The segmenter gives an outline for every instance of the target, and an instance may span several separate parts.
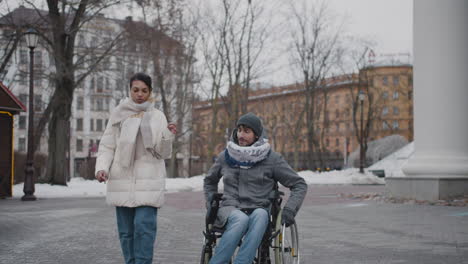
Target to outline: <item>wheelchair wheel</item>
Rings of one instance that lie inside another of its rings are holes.
[[[281,219],[280,214],[277,218],[276,226],[275,230],[280,230],[279,234],[275,238],[274,242],[275,260],[275,264],[296,264],[300,263],[299,247],[299,243],[297,227],[296,222],[288,227],[281,225]]]
[[[206,239],[205,239],[202,250],[201,255],[200,264],[208,264],[212,256],[213,251],[212,250],[211,246],[206,244]]]

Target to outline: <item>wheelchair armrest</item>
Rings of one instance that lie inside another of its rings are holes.
[[[279,199],[283,196],[284,196],[284,192],[280,191],[276,189],[272,191],[269,196],[269,200],[271,201],[275,201]]]

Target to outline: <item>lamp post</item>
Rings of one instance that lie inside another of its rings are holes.
[[[34,95],[34,89],[33,85],[34,75],[33,71],[34,63],[34,49],[37,45],[38,39],[37,31],[33,29],[28,29],[25,35],[27,45],[30,50],[29,54],[30,56],[30,71],[29,94],[29,107],[28,124],[28,128],[27,157],[25,170],[24,189],[24,196],[20,199],[23,201],[33,201],[37,199],[34,195],[35,188],[34,185],[34,155],[33,151],[34,139],[34,101],[33,103]]]
[[[364,159],[365,155],[363,147],[363,138],[364,140],[363,132],[363,120],[364,116],[363,111],[363,103],[365,98],[365,94],[364,91],[360,90],[359,92],[359,96],[358,96],[360,103],[360,115],[361,113],[360,122],[360,166],[359,171],[360,173],[364,173]]]

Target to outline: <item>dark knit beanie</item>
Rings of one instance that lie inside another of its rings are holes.
[[[263,127],[260,118],[258,117],[254,114],[250,112],[240,117],[237,123],[237,127],[241,125],[244,125],[252,129],[256,136],[260,137],[262,135]]]

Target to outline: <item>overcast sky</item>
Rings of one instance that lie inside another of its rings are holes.
[[[367,36],[371,39],[375,39],[378,44],[376,51],[377,54],[388,53],[412,52],[412,32],[413,10],[413,0],[328,0],[327,2],[332,10],[336,11],[339,14],[344,14],[348,16],[348,21],[350,22],[347,26],[349,31],[361,36]],[[0,0],[0,8],[4,13],[6,3],[11,9],[23,1],[11,0]],[[119,15],[123,17],[129,14],[123,9],[119,9]],[[45,5],[43,1],[33,1]],[[267,0],[254,0],[257,1],[269,1]]]
[[[330,10],[340,17],[346,16],[346,20],[345,31],[359,38],[363,38],[374,41],[376,45],[374,51],[377,56],[384,59],[381,55],[398,54],[407,53],[412,54],[413,36],[412,38],[413,10],[413,0],[326,0]],[[293,82],[298,78],[293,76],[287,68],[288,61],[284,58],[274,72],[258,81],[279,84],[285,84]],[[105,14],[124,19],[125,16],[132,15],[138,20],[139,14],[131,11],[126,7],[116,9]],[[4,12],[6,2],[10,8],[14,8],[22,1],[13,0],[0,0],[0,9]],[[44,8],[45,1],[41,0],[32,0]],[[198,0],[204,3],[211,1],[214,3],[221,0]],[[193,4],[198,2],[197,0],[186,0]],[[281,13],[278,9],[273,15]],[[280,0],[284,3],[288,3],[288,0]],[[280,58],[287,54],[278,54]],[[251,0],[254,1],[269,1],[267,0]],[[134,8],[133,11],[138,11],[138,8]],[[292,1],[301,1],[299,0],[289,0]],[[301,0],[304,1],[312,1],[310,0]]]
[[[362,36],[366,36],[377,41],[376,54],[386,53],[391,53],[410,52],[412,55],[412,47],[413,39],[412,34],[413,12],[413,0],[329,0],[330,7],[339,12],[348,15],[350,23],[348,27],[350,31]]]

